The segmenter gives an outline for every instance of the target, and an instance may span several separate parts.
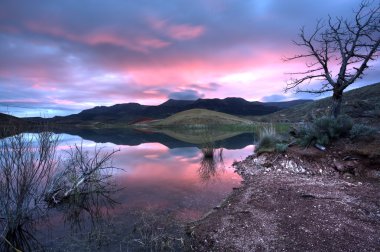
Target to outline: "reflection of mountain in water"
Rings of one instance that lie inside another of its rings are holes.
[[[57,131],[54,133],[65,133],[73,135],[77,135],[86,140],[90,140],[99,143],[104,143],[108,142],[119,145],[123,145],[136,146],[145,143],[160,143],[171,149],[173,148],[190,147],[199,146],[199,144],[188,142],[171,137],[166,134],[154,132],[146,132],[130,129],[116,129],[73,129],[61,131]],[[215,148],[222,147],[228,149],[241,149],[249,145],[252,145],[254,141],[254,133],[236,133],[234,134],[226,134],[225,136],[230,138],[221,139],[219,138],[215,143]],[[176,134],[170,134],[174,136]]]

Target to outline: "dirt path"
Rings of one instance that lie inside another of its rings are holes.
[[[368,160],[364,162],[348,153],[344,153],[331,151],[327,153],[311,150],[304,153],[300,149],[294,148],[286,155],[266,154],[259,156],[251,156],[235,165],[238,173],[242,175],[244,182],[241,188],[235,189],[222,205],[200,221],[190,224],[188,228],[188,233],[191,237],[193,250],[198,251],[380,251],[380,183],[377,177],[380,169],[376,169],[379,160],[373,160],[370,172],[373,176],[369,179],[355,177],[353,174],[363,174],[363,163],[368,166]]]

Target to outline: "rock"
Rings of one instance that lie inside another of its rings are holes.
[[[348,161],[346,162],[345,163],[345,167],[347,167],[347,169],[351,170],[355,168],[356,166],[357,168],[357,163],[354,161]]]
[[[316,148],[320,150],[323,151],[327,150],[325,149],[327,148],[319,144],[316,144],[314,145],[315,147]]]
[[[347,172],[353,170],[353,169],[356,165],[355,163],[351,161],[347,162],[343,162],[335,160],[333,163],[336,170],[340,171],[341,172]]]
[[[353,177],[353,175],[351,173],[345,172],[343,175],[344,178],[347,179],[352,179]]]
[[[333,164],[334,164],[335,169],[341,172],[345,172],[345,167],[343,163],[338,161],[334,160]]]

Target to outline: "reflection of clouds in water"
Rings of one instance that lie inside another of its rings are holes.
[[[95,148],[108,152],[117,149],[121,150],[113,155],[113,166],[123,170],[116,170],[113,177],[118,188],[125,188],[112,193],[111,198],[119,203],[115,208],[107,209],[111,220],[117,220],[117,225],[125,236],[134,217],[130,214],[135,211],[139,213],[148,211],[158,216],[170,214],[170,219],[184,221],[192,221],[199,218],[222,201],[232,190],[232,188],[240,185],[241,180],[240,176],[236,174],[231,166],[234,160],[239,160],[252,153],[252,145],[239,150],[233,150],[223,149],[223,158],[226,169],[222,172],[218,172],[218,178],[207,183],[202,180],[198,171],[202,163],[202,151],[197,147],[190,147],[170,149],[159,143],[147,143],[136,146],[118,145],[107,143],[98,143],[63,133],[60,137],[58,155],[64,154],[70,146],[79,145],[91,155]],[[56,219],[54,217],[50,220],[54,231],[62,236],[61,232],[65,232],[63,236],[69,231],[63,231],[65,227],[61,222],[62,218]],[[68,213],[71,220],[81,216],[82,212],[73,206]],[[105,212],[104,203],[96,207]],[[90,221],[89,214],[85,214],[84,221]],[[217,168],[210,165],[210,169]]]
[[[196,147],[176,148],[170,149],[159,143],[147,143],[136,146],[118,145],[107,143],[101,143],[97,144],[93,141],[83,140],[79,137],[62,134],[60,145],[62,149],[82,143],[83,148],[91,153],[95,147],[100,148],[108,152],[114,149],[121,149],[114,155],[113,164],[115,167],[124,169],[115,172],[115,178],[119,186],[126,188],[114,195],[116,200],[122,204],[117,212],[122,215],[126,209],[138,209],[153,208],[159,210],[167,210],[174,211],[175,215],[180,216],[184,219],[194,219],[199,217],[205,212],[220,202],[231,190],[231,188],[239,185],[241,180],[231,167],[233,160],[240,160],[244,157],[252,153],[253,146],[248,146],[243,149],[237,150],[230,150],[224,149],[223,154],[226,170],[218,176],[217,182],[204,184],[199,176],[198,170],[201,164],[202,156],[201,150]]]
[[[233,187],[239,186],[241,179],[232,168],[218,174],[218,179],[209,183],[203,182],[198,171],[202,160],[202,151],[197,147],[190,147],[170,149],[162,144],[158,143],[147,143],[136,146],[118,145],[110,143],[98,143],[68,134],[60,134],[57,154],[64,159],[68,155],[67,151],[77,145],[91,156],[96,149],[101,149],[103,153],[118,149],[121,150],[113,155],[113,166],[123,170],[116,170],[113,177],[118,189],[125,188],[111,193],[112,199],[121,204],[110,209],[106,208],[106,201],[95,205],[88,204],[81,197],[77,204],[71,203],[68,208],[54,214],[50,220],[51,226],[53,237],[64,237],[68,232],[69,227],[79,228],[79,224],[84,225],[91,222],[92,212],[87,210],[94,210],[95,217],[101,215],[98,213],[109,212],[110,218],[119,220],[121,229],[125,235],[125,226],[129,225],[132,217],[130,213],[134,211],[140,212],[149,211],[156,215],[169,214],[174,219],[185,221],[192,221],[200,217],[215,206],[232,191]],[[223,150],[223,158],[229,168],[235,159],[239,160],[252,152],[252,145],[240,150]],[[37,135],[29,133],[27,137],[35,142]],[[213,172],[216,167],[208,166],[207,172]],[[66,222],[62,220],[66,217]],[[42,225],[42,229],[47,228]]]
[[[199,148],[193,147],[186,147],[184,148],[180,148],[170,149],[169,151],[171,155],[185,157],[190,158],[194,158],[192,157],[198,156],[199,152]]]

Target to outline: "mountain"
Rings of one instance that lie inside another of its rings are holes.
[[[9,115],[1,113],[0,114],[0,138],[8,137],[9,136],[20,133],[21,132],[34,126],[34,124],[24,119],[19,118]]]
[[[160,105],[160,106],[165,107],[177,107],[181,106],[180,107],[192,104],[193,102],[194,104],[194,100],[180,100],[170,99],[168,100]]]
[[[282,109],[286,109],[292,107],[303,104],[309,103],[313,100],[298,99],[300,100],[287,101],[283,102],[270,102],[264,103],[270,106],[273,106],[278,107]]]
[[[27,123],[25,120],[9,115],[1,113],[0,114],[0,126],[7,125],[11,125],[9,124],[16,125],[23,125]]]
[[[108,107],[100,106],[90,109],[84,110],[80,113],[63,117],[55,117],[51,119],[53,122],[66,124],[85,124],[104,123],[108,124],[119,123],[131,123],[150,120],[166,118],[174,114],[184,111],[194,109],[205,109],[229,114],[239,116],[249,116],[264,115],[278,111],[284,108],[290,107],[296,104],[311,102],[311,100],[300,100],[287,102],[275,103],[250,102],[240,98],[226,98],[224,99],[199,99],[194,101],[184,100],[175,100],[171,99],[157,106],[152,106],[142,105],[135,103],[118,104]]]

